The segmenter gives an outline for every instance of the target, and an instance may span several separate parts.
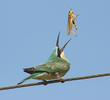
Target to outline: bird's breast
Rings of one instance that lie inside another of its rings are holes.
[[[57,79],[64,76],[66,74],[66,70],[65,72],[60,72],[50,73],[46,73],[45,71],[44,75],[42,72],[42,74],[35,77],[32,79],[42,80],[46,80]]]

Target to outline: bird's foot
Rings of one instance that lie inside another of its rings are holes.
[[[45,80],[43,80],[44,85],[47,85],[47,81]]]
[[[65,82],[63,78],[60,78],[61,83],[64,83]]]

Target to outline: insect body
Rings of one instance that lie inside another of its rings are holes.
[[[75,15],[73,11],[70,9],[68,15],[68,21],[67,30],[67,34],[70,35],[71,33],[72,31],[76,37],[77,26],[75,20],[76,19],[78,15]],[[75,31],[73,31],[73,27],[74,29],[75,27]],[[74,24],[74,27],[73,26]]]

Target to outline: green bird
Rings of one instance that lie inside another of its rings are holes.
[[[18,85],[29,79],[33,79],[42,80],[45,82],[47,81],[45,80],[59,79],[61,79],[64,80],[60,77],[62,77],[67,73],[70,68],[70,64],[66,57],[64,55],[64,49],[68,43],[71,39],[67,41],[61,49],[59,47],[59,37],[60,33],[59,33],[57,38],[56,47],[53,51],[49,58],[48,59],[45,63],[34,67],[28,68],[24,68],[24,72],[28,73],[31,75],[27,77],[18,83]]]

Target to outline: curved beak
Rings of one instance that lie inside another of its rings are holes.
[[[59,31],[57,39],[56,46],[58,49],[58,53],[59,57],[60,55],[64,50],[64,49],[67,45],[71,39],[67,41],[61,49],[59,47],[59,39],[60,33]]]
[[[65,50],[64,49],[67,45],[71,39],[69,39],[60,50],[61,52]]]
[[[59,31],[57,39],[56,46],[57,47],[59,48],[59,39],[60,33]]]

